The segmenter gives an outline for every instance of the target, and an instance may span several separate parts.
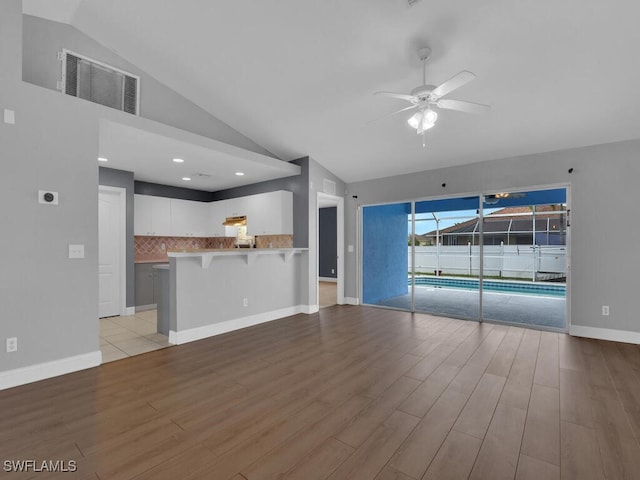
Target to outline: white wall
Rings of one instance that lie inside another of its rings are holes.
[[[572,325],[577,326],[621,331],[617,338],[628,338],[635,342],[640,336],[640,318],[637,314],[636,302],[638,278],[640,271],[640,253],[630,252],[629,245],[640,236],[640,225],[637,208],[638,186],[640,182],[640,139],[624,142],[504,159],[349,184],[346,209],[346,243],[356,245],[357,205],[400,201],[410,199],[520,189],[546,185],[570,184],[571,206],[571,279],[570,308]],[[357,255],[347,255],[347,296],[358,297],[357,276]],[[608,318],[601,315],[601,305],[610,305],[611,314]],[[604,245],[608,248],[596,255],[596,249]],[[358,200],[351,199],[351,195],[358,195]],[[574,172],[569,175],[568,168],[574,168]]]

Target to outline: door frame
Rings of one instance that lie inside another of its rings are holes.
[[[336,207],[337,259],[336,271],[337,277],[337,304],[342,306],[345,302],[344,289],[344,270],[345,266],[344,259],[344,198],[337,196],[327,194],[323,192],[317,192],[316,213],[316,230],[315,234],[316,246],[316,266],[315,271],[312,276],[315,280],[316,297],[319,303],[319,253],[320,249],[319,232],[319,212],[320,208],[331,207]]]
[[[119,226],[118,257],[118,265],[119,271],[118,275],[120,298],[119,307],[120,315],[127,315],[126,298],[127,285],[126,282],[126,189],[121,187],[115,187],[103,185],[99,185],[99,193],[103,192],[108,193],[117,194],[119,206]],[[98,243],[100,238],[98,231]],[[99,262],[99,254],[98,259]]]

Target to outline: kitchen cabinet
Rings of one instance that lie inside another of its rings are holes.
[[[213,227],[210,223],[209,213],[210,209],[210,203],[191,201],[176,199],[171,199],[171,232],[172,236],[187,237],[207,237],[215,235]]]
[[[293,234],[293,196],[292,192],[284,191],[275,191],[262,194],[245,197],[245,214],[247,217],[247,234],[252,235],[277,234]]]
[[[209,216],[213,231],[213,236],[236,236],[236,227],[225,227],[223,224],[227,217],[246,215],[246,209],[247,197],[239,197],[235,198],[217,201],[210,204],[210,209]]]
[[[211,236],[225,236],[225,227],[223,223],[226,217],[224,209],[218,205],[225,201],[217,201],[209,204],[208,217],[207,221],[210,226],[211,230]]]
[[[293,234],[293,193],[286,191],[275,191],[260,194],[223,200],[209,203],[135,194],[134,215],[134,235],[152,235],[159,236],[194,237],[235,236],[235,228],[222,226],[227,217],[243,215],[247,217],[247,235]]]
[[[135,265],[135,306],[142,310],[156,308],[156,303],[155,286],[157,271],[153,269],[155,263],[139,263]]]
[[[160,236],[171,236],[171,200],[168,198],[136,194],[134,197],[134,235]]]

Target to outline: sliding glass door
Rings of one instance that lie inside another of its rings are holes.
[[[438,315],[468,319],[479,319],[478,277],[480,272],[480,244],[481,238],[479,230],[479,196],[423,201],[415,202],[415,234],[413,243],[414,261],[409,266],[414,279],[414,301],[413,310]],[[453,231],[461,233],[452,235]]]
[[[482,318],[486,320],[515,324],[529,325],[551,329],[565,330],[566,321],[567,235],[567,197],[565,188],[505,193],[486,195],[483,207],[483,271]]]
[[[483,320],[561,330],[566,328],[567,226],[567,193],[565,188],[493,194],[362,207],[362,300],[366,304],[466,319]]]

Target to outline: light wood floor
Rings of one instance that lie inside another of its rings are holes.
[[[323,308],[335,305],[337,304],[337,282],[330,282],[318,281],[319,289],[319,308]]]
[[[33,478],[132,479],[349,479],[557,479],[640,478],[640,350],[638,346],[574,338],[561,334],[433,317],[428,315],[353,306],[334,306],[313,315],[299,315],[193,343],[112,362],[101,367],[0,392],[0,459],[77,460],[77,474],[0,473],[11,479]]]

